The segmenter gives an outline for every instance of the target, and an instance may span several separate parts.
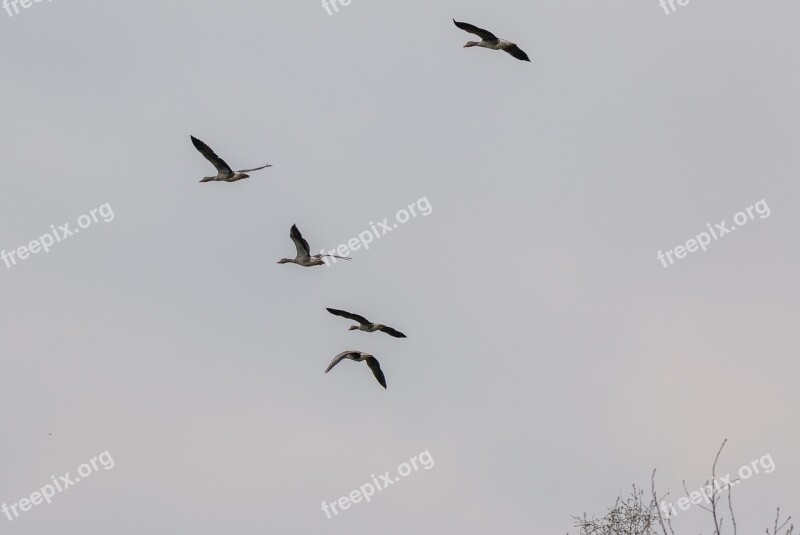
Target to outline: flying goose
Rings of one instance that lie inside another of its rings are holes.
[[[361,325],[354,325],[349,328],[349,330],[359,330],[369,332],[381,331],[394,337],[399,338],[406,338],[406,335],[390,327],[380,324],[372,323],[362,316],[344,311],[330,308],[325,308],[328,312],[334,315],[357,321]]]
[[[341,361],[345,359],[349,359],[358,362],[365,361],[373,373],[378,382],[386,389],[387,387],[384,375],[380,367],[378,360],[371,355],[360,351],[344,351],[336,356],[331,362],[325,372],[326,374]]]
[[[266,168],[271,167],[271,163],[263,166],[251,169],[246,169],[237,171],[233,171],[227,163],[222,159],[206,144],[193,136],[190,136],[193,144],[198,151],[218,170],[218,175],[211,177],[204,177],[200,182],[218,181],[233,182],[244,179],[249,177],[248,172],[254,171]]]
[[[312,256],[310,254],[310,248],[308,243],[302,236],[296,225],[292,225],[290,233],[290,236],[296,247],[297,254],[294,259],[284,258],[279,261],[278,264],[290,263],[294,263],[304,267],[309,267],[322,265],[326,263],[321,259],[324,257],[332,257],[351,261],[351,257],[344,257],[331,254],[319,254]]]
[[[516,44],[506,40],[497,38],[495,35],[488,31],[467,23],[462,22],[458,22],[453,19],[453,21],[458,28],[478,36],[482,39],[480,42],[469,41],[463,47],[470,47],[477,46],[487,48],[494,50],[501,50],[506,52],[517,59],[530,62],[529,56],[516,45]]]

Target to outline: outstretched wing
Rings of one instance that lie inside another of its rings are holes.
[[[515,44],[504,49],[504,51],[508,53],[517,59],[530,62],[528,55]]]
[[[245,169],[237,171],[237,172],[244,173],[258,170],[273,166],[270,164],[266,164],[266,165],[259,167],[251,169]]]
[[[362,316],[344,311],[330,308],[325,308],[328,312],[334,315],[342,317],[356,321],[363,325],[366,325],[372,323]]]
[[[382,386],[386,389],[387,387],[385,377],[380,367],[378,360],[373,357],[367,357],[366,361],[368,365],[372,371],[375,377]]]
[[[226,162],[219,157],[207,144],[193,136],[190,136],[193,144],[198,151],[210,162],[211,162],[220,173],[232,173],[231,169]]]
[[[348,260],[349,262],[353,258],[340,256],[333,254],[318,254],[313,257],[317,258],[332,257],[334,258]]]
[[[305,258],[310,256],[310,248],[308,243],[302,236],[296,225],[292,225],[290,233],[290,236],[296,247],[297,253],[297,258]]]
[[[491,42],[496,42],[499,40],[495,35],[488,31],[468,23],[460,22],[453,20],[454,24],[459,28],[465,31],[473,34],[479,36],[483,40]]]
[[[390,327],[386,326],[382,326],[379,330],[380,330],[385,333],[397,338],[407,338],[406,335]]]
[[[344,359],[352,355],[356,355],[359,353],[352,351],[344,351],[336,356],[331,362],[325,371],[327,373],[335,366]]]

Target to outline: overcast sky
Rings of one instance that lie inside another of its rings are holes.
[[[244,534],[573,533],[571,515],[603,513],[633,482],[648,488],[654,467],[660,491],[676,502],[682,487],[699,488],[723,439],[730,439],[717,470],[723,475],[770,454],[775,471],[752,476],[733,491],[740,532],[759,533],[773,520],[775,507],[800,517],[798,270],[800,139],[800,4],[789,0],[693,0],[668,15],[656,0],[410,0],[399,2],[354,1],[329,15],[318,0],[181,0],[103,1],[55,0],[0,14],[0,154],[4,168],[0,201],[0,250],[12,251],[104,205],[106,215],[45,251],[0,267],[2,363],[0,378],[0,504],[16,503],[105,451],[115,461],[10,521],[0,512],[0,532],[18,534]],[[305,268],[276,262],[295,253],[288,231],[296,223],[316,253],[346,242],[421,199],[431,207],[332,267]],[[426,451],[435,462],[329,519],[321,508]],[[665,268],[658,257],[761,201],[768,207],[732,231]],[[205,141],[236,169],[274,164],[240,183],[198,183],[214,169],[190,144],[190,133]],[[473,37],[453,26],[452,18],[480,25],[521,45],[533,62],[462,44]],[[404,331],[408,339],[346,330],[352,322],[327,314],[325,306],[349,310]],[[346,361],[324,375],[331,357],[348,348],[376,354],[389,386],[383,390],[364,363]],[[711,532],[708,515],[695,506],[674,519],[681,533]]]

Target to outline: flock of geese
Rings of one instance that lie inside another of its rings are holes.
[[[234,182],[249,178],[249,173],[271,167],[271,164],[235,171],[205,143],[194,136],[190,136],[193,146],[217,169],[217,175],[203,178],[200,182]],[[513,42],[496,37],[493,33],[468,23],[460,22],[453,19],[455,26],[482,39],[478,42],[469,40],[463,48],[478,47],[503,51],[519,60],[531,62],[528,55]],[[295,224],[290,228],[290,237],[296,248],[296,258],[282,258],[277,264],[293,263],[305,267],[325,265],[324,257],[332,257],[348,261],[352,258],[328,254],[311,255],[311,250],[307,241],[302,235]],[[379,384],[385,389],[387,388],[386,379],[378,361],[373,355],[361,351],[347,350],[336,355],[325,370],[326,374],[340,362],[347,359],[357,362],[366,362]],[[348,330],[358,330],[370,333],[379,331],[396,338],[406,338],[405,334],[385,325],[371,322],[362,316],[341,310],[330,308],[325,309],[333,315],[356,321],[359,325],[352,325]]]

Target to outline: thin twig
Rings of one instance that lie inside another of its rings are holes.
[[[715,535],[721,535],[721,526],[720,522],[717,517],[716,506],[717,505],[716,492],[714,492],[711,503],[712,507],[712,514],[715,526]],[[712,485],[714,485],[716,481],[716,466],[721,453],[728,439],[726,438],[723,442],[715,458],[715,460],[712,466]]]
[[[728,487],[728,502],[729,508],[731,515],[731,520],[733,527],[733,535],[737,535],[737,527],[732,506],[732,502],[731,497],[732,489],[730,485]]]
[[[664,535],[668,535],[662,516],[662,512],[658,505],[658,500],[655,488],[655,479],[656,469],[654,469],[651,478],[651,484],[653,500],[657,511],[658,519]]]
[[[686,494],[686,497],[690,499],[691,500],[689,491],[688,490],[686,486],[685,480],[682,480],[682,485]],[[701,508],[708,512],[711,512],[711,509],[709,509],[701,504],[698,503],[697,505]],[[708,482],[706,481],[703,487],[707,486]]]

